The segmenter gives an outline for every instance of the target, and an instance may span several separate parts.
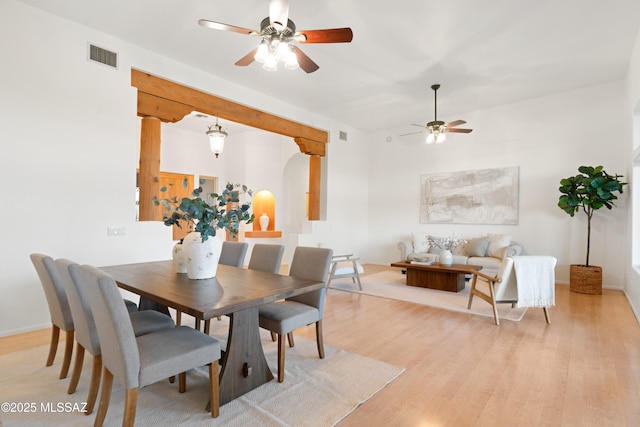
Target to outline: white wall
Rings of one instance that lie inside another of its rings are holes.
[[[28,254],[38,252],[99,266],[170,258],[172,244],[171,229],[158,222],[135,222],[135,179],[139,149],[139,120],[136,116],[136,90],[130,86],[130,68],[137,68],[223,97],[331,132],[332,137],[345,126],[296,107],[282,103],[107,35],[64,20],[12,0],[0,1],[0,52],[4,61],[0,71],[0,147],[0,176],[4,184],[5,207],[0,215],[4,227],[0,252],[3,273],[0,283],[0,336],[45,327],[50,324],[46,301]],[[180,158],[162,155],[163,168],[179,172],[220,176],[222,182],[236,177],[243,166],[242,177],[257,181],[244,164],[209,164],[210,153],[201,146],[193,157]],[[333,216],[331,226],[335,231],[326,241],[337,246],[355,245],[354,251],[362,252],[366,242],[366,201],[352,211],[360,223],[345,235],[338,235],[353,218]],[[355,200],[367,200],[366,179],[359,174],[364,166],[358,166],[351,172],[340,172],[341,183],[331,188],[340,202],[357,187],[360,191]],[[119,68],[115,70],[86,60],[88,41],[119,53]],[[126,236],[107,237],[108,226],[126,227]],[[168,131],[163,128],[163,140],[182,139],[181,131]],[[356,135],[350,142],[356,151],[368,141],[362,136]],[[283,166],[289,153],[281,152],[276,162]],[[350,155],[349,150],[337,149],[336,153]],[[224,151],[230,157],[235,151],[230,147]],[[261,187],[261,182],[250,182],[253,188]],[[282,193],[277,196],[281,201],[289,195]],[[329,165],[327,172],[332,175],[335,169]]]
[[[395,243],[409,239],[413,230],[427,230],[436,235],[446,235],[455,231],[458,236],[476,236],[489,232],[508,233],[523,246],[528,254],[548,254],[558,258],[557,279],[568,282],[568,265],[585,263],[586,243],[586,217],[582,214],[572,218],[557,207],[559,179],[576,174],[580,165],[603,165],[609,173],[626,173],[626,135],[624,131],[624,84],[618,82],[555,95],[443,119],[448,120],[463,118],[474,131],[469,134],[449,134],[447,144],[426,146],[423,142],[424,135],[400,137],[396,134],[407,132],[407,127],[376,134],[371,138],[369,242],[368,259],[382,263],[397,260],[400,255]],[[520,171],[519,224],[510,226],[419,224],[420,174],[518,166]],[[626,253],[624,245],[628,196],[626,191],[615,210],[596,213],[593,218],[590,264],[603,266],[603,286],[623,289]],[[392,142],[386,142],[387,136],[392,136]]]

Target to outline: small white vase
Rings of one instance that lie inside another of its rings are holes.
[[[174,245],[172,253],[173,261],[175,269],[177,273],[187,273],[186,261],[184,257],[183,250],[183,244],[179,242]]]
[[[261,231],[267,231],[270,220],[269,216],[265,213],[264,213],[260,216],[259,221]]]
[[[442,250],[439,255],[438,258],[439,263],[443,266],[448,267],[452,266],[453,262],[453,258],[452,254],[450,250]]]
[[[188,279],[206,279],[215,277],[222,249],[222,240],[215,236],[211,236],[203,243],[199,232],[191,232],[183,239],[183,256],[186,262],[187,272]]]

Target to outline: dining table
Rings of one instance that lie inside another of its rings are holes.
[[[207,279],[189,279],[186,274],[176,272],[171,260],[107,266],[99,268],[112,277],[119,287],[192,316],[201,321],[225,315],[229,315],[230,323],[226,348],[223,353],[219,377],[221,406],[244,394],[270,381],[274,378],[266,360],[262,346],[259,327],[259,306],[279,300],[323,288],[324,282],[224,265],[219,265],[215,277]]]

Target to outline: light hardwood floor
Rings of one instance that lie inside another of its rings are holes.
[[[328,291],[323,323],[325,344],[406,368],[406,372],[341,422],[340,427],[364,426],[640,426],[640,328],[623,293],[606,289],[600,297],[569,293],[568,285],[556,285],[556,306],[550,310],[552,325],[546,325],[542,309],[529,309],[521,322],[504,321],[496,327],[490,319],[381,298],[333,290]],[[0,354],[48,344],[50,331],[44,330],[0,339]],[[365,276],[387,268],[365,264]],[[314,328],[301,329],[297,334],[314,339]],[[61,361],[58,353],[56,365]]]

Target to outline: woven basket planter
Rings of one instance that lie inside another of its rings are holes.
[[[573,292],[587,294],[598,295],[602,294],[602,268],[598,266],[574,265],[570,265],[570,291]]]

